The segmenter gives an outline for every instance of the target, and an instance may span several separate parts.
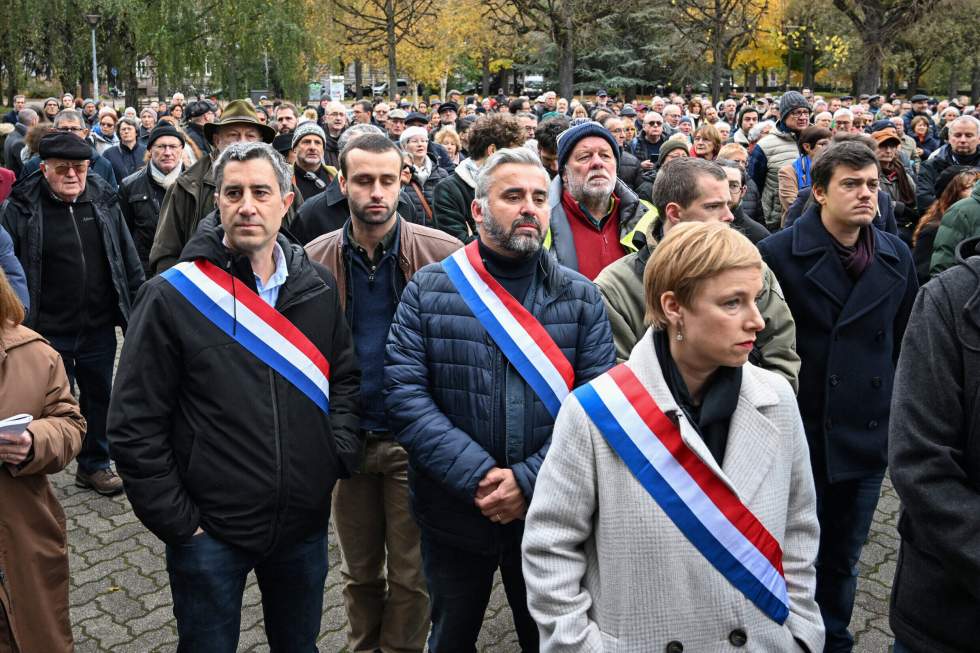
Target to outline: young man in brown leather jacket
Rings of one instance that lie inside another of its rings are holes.
[[[334,493],[333,518],[341,550],[345,602],[350,626],[349,649],[423,651],[429,624],[429,604],[421,565],[419,529],[411,514],[408,489],[408,456],[388,428],[382,395],[386,338],[403,289],[418,268],[442,260],[463,244],[446,233],[406,221],[397,214],[402,156],[396,145],[385,136],[368,134],[351,141],[340,155],[340,188],[347,198],[351,215],[343,228],[318,237],[305,247],[312,260],[327,267],[336,278],[338,294],[353,335],[362,374],[361,392],[364,409],[361,426],[366,448],[359,473],[338,483]]]

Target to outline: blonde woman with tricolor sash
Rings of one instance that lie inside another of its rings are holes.
[[[815,599],[815,563],[819,532],[807,444],[794,395],[786,379],[747,363],[756,335],[765,325],[753,301],[762,288],[761,257],[746,238],[725,224],[688,223],[675,226],[658,246],[645,270],[648,330],[626,362],[578,389],[564,402],[556,422],[551,448],[541,469],[527,517],[522,551],[530,612],[539,626],[542,651],[666,652],[761,651],[823,651],[824,629]]]

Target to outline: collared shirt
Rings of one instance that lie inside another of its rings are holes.
[[[392,249],[395,243],[396,236],[398,232],[399,218],[392,227],[381,239],[376,247],[374,252],[369,252],[357,242],[353,235],[353,230],[349,220],[344,229],[345,231],[344,236],[355,252],[362,256],[367,263],[374,266],[378,265],[385,253]]]
[[[279,244],[275,243],[273,252],[273,256],[276,266],[275,270],[264,285],[259,275],[255,275],[256,288],[261,299],[274,308],[277,301],[280,289],[287,279],[288,275],[284,252]]]

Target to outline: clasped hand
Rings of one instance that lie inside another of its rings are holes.
[[[518,519],[523,519],[527,508],[524,496],[516,481],[512,470],[494,467],[485,476],[478,485],[474,502],[483,515],[495,523],[506,524]]]
[[[0,463],[4,463],[16,466],[24,462],[27,458],[33,445],[33,438],[29,431],[25,430],[20,435],[8,435],[0,438]]]

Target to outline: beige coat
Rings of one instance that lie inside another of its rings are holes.
[[[10,630],[2,626],[3,617],[0,613],[0,652],[12,650],[22,653],[58,653],[74,650],[68,606],[69,574],[64,513],[49,484],[47,476],[62,470],[80,449],[85,429],[85,422],[71,393],[61,358],[38,334],[24,327],[0,330],[0,419],[23,412],[35,417],[28,429],[34,438],[33,457],[21,467],[0,464],[0,612],[6,615]],[[16,646],[11,646],[11,633]]]
[[[786,379],[748,364],[744,365],[739,401],[731,420],[726,454],[720,471],[700,436],[684,418],[665,383],[649,330],[635,347],[627,363],[666,415],[679,414],[681,436],[693,452],[717,472],[781,545],[791,613],[782,627],[769,619],[699,553],[639,483],[573,397],[564,402],[556,422],[551,447],[538,476],[525,527],[523,567],[530,610],[540,629],[542,652],[597,652],[612,653],[665,651],[669,642],[679,642],[685,651],[704,653],[727,651],[789,652],[801,650],[794,640],[799,638],[812,653],[823,650],[824,629],[815,598],[815,561],[819,537],[814,488],[806,439],[794,395]],[[732,645],[737,630],[748,636],[742,648]]]

